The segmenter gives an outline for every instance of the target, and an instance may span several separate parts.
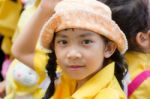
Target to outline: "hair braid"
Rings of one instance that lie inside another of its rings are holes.
[[[52,95],[53,97],[53,95],[55,91],[55,82],[54,84],[56,77],[56,66],[57,68],[56,57],[54,50],[53,52],[48,55],[50,57],[48,61],[47,67],[46,68],[48,73],[48,77],[49,76],[51,81],[50,82],[49,86],[46,92],[44,97],[42,98],[45,99],[49,99]]]
[[[127,73],[128,69],[127,67],[128,67],[124,59],[123,54],[122,56],[118,50],[117,49],[111,57],[110,57],[113,62],[114,60],[115,64],[115,75],[119,83],[123,90],[124,87],[123,84],[123,82],[122,82]]]

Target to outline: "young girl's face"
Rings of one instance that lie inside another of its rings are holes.
[[[87,79],[87,80],[93,75],[101,69],[103,65],[104,57],[105,43],[103,38],[98,34],[91,31],[80,29],[69,29],[61,31],[57,33],[56,32],[55,43],[55,51],[57,59],[57,63],[68,76],[76,80],[80,80]]]

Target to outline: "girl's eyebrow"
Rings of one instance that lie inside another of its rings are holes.
[[[92,36],[92,32],[87,32],[78,36],[81,37],[83,38],[84,37]]]
[[[62,34],[56,34],[56,37],[67,38],[67,36]]]
[[[81,34],[77,37],[85,38],[83,37],[88,37],[93,35],[93,32],[86,32],[83,34]],[[56,37],[59,38],[66,38],[68,37],[64,34],[61,34],[57,33],[59,34],[56,33]]]

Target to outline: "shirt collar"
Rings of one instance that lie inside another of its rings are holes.
[[[111,83],[112,78],[113,80],[114,74],[114,62],[105,67],[101,70],[94,76],[76,91],[72,96],[72,97],[77,99],[85,97],[92,97],[96,95],[101,89],[107,86],[110,81]]]

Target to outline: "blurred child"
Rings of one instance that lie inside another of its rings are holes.
[[[100,99],[113,99],[111,98],[120,99],[126,99],[125,95],[121,88],[123,86],[122,81],[127,71],[125,63],[122,55],[127,49],[127,41],[124,34],[115,23],[111,18],[111,12],[109,8],[105,5],[95,0],[64,0],[58,4],[55,8],[55,13],[45,24],[41,32],[40,40],[41,48],[50,53],[45,55],[45,57],[50,57],[48,62],[47,69],[51,82],[43,99],[47,99],[51,97],[55,99],[73,98],[78,99],[91,98]],[[19,59],[25,63],[29,64],[29,66],[35,70],[40,73],[41,69],[45,69],[45,67],[40,67],[37,63],[36,57],[37,53],[34,53],[35,47],[39,34],[40,29],[46,20],[38,20],[40,16],[36,16],[32,21],[29,26],[26,27],[26,29],[20,36],[15,43],[13,47],[13,52]],[[58,65],[61,67],[62,71],[60,75],[56,75],[56,66]],[[43,12],[39,10],[36,14],[44,17]],[[34,36],[34,40],[30,39]],[[26,49],[27,44],[29,46]]]
[[[150,1],[148,0],[107,0],[106,4],[109,5],[112,11],[112,17],[124,32],[128,40],[129,45],[129,49],[126,54],[127,64],[128,62],[129,68],[129,73],[131,77],[131,82],[128,86],[128,95],[129,99],[149,99],[150,95],[150,84],[149,86],[150,80],[150,56]]]
[[[20,1],[21,0],[0,0],[0,36],[4,37],[0,39],[3,39],[0,42],[1,42],[0,46],[1,52],[2,50],[0,57],[1,60],[0,60],[2,64],[0,64],[0,67],[3,69],[0,69],[0,74],[1,72],[3,77],[0,77],[4,79],[0,79],[4,81],[0,82],[0,94],[2,94],[4,93],[5,85],[5,76],[7,69],[9,66],[9,64],[6,64],[11,62],[11,50],[10,52],[11,44],[11,38],[16,28],[17,23],[20,16],[21,11],[22,9],[22,5]],[[5,54],[5,57],[2,55]],[[1,95],[0,96],[1,98]]]
[[[29,68],[25,65],[19,61],[15,59],[14,59],[7,73],[6,82],[6,94],[5,99],[41,99],[44,93],[44,90],[42,85],[41,87],[41,83],[43,84],[46,74],[45,76],[46,73],[45,73],[43,78],[39,77],[39,75],[33,70]],[[14,43],[19,34],[23,29],[27,21],[32,15],[36,10],[40,1],[41,0],[37,0],[34,2],[28,3],[28,1],[24,2],[25,6],[25,8],[21,15],[20,20],[19,18],[19,23],[18,23],[16,31],[13,37],[13,41]],[[46,82],[49,83],[49,81]],[[46,85],[47,84],[43,85],[46,86]]]

